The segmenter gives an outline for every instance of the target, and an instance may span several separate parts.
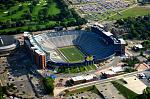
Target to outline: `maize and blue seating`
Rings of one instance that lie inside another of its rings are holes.
[[[86,55],[91,55],[95,56],[96,59],[101,60],[102,60],[114,54],[115,53],[113,48],[113,44],[108,44],[103,42],[102,38],[97,34],[92,32],[82,31],[64,31],[62,32],[54,32],[46,33],[39,35],[38,34],[35,38],[37,41],[41,46],[44,50],[50,53],[55,51],[58,49],[56,48],[67,46],[76,45],[80,47],[83,51],[84,52],[88,54]],[[57,58],[52,58],[56,60],[52,60],[58,62]],[[59,59],[61,62],[63,61]],[[103,39],[105,39],[104,37]]]

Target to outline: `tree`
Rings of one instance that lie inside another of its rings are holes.
[[[150,87],[146,87],[146,89],[144,89],[143,94],[149,97],[150,99]]]
[[[23,5],[20,5],[18,9],[20,11],[24,9]]]
[[[68,6],[64,0],[49,0],[47,1],[47,5],[44,6],[44,8],[40,9],[37,16],[35,16],[32,14],[33,10],[37,5],[39,2],[39,0],[0,0],[0,8],[5,10],[11,7],[12,6],[19,5],[17,4],[23,4],[21,5],[19,6],[18,9],[12,11],[8,11],[8,16],[12,16],[12,14],[17,14],[19,15],[16,17],[10,17],[11,20],[8,19],[5,22],[4,20],[0,20],[0,34],[14,33],[18,33],[24,31],[31,31],[47,29],[51,28],[51,29],[56,26],[60,26],[59,25],[63,26],[67,28],[67,26],[74,26],[81,25],[87,22],[86,20],[80,17],[74,9],[69,9]],[[60,13],[51,15],[50,13],[48,16],[48,12],[49,8],[52,4],[52,3],[56,3],[57,4],[56,6],[60,9]],[[23,3],[21,2],[27,2],[25,1],[30,1],[30,4],[27,5],[28,9],[24,9],[24,7]],[[19,10],[23,11],[23,13],[18,14],[18,11],[20,12]],[[39,26],[43,26],[41,28],[37,27]],[[52,21],[53,21],[53,23],[49,22]],[[20,27],[19,28],[19,29],[16,28]],[[34,28],[29,28],[32,27]],[[8,23],[7,21],[8,20]]]
[[[54,84],[54,80],[52,78],[48,77],[47,78],[43,78],[43,83],[45,87],[47,93],[51,95],[55,94],[53,93],[54,87],[53,82]]]
[[[131,58],[129,58],[122,61],[126,63],[127,63],[128,66],[133,67],[134,67],[135,64],[139,63],[139,60],[135,57]]]
[[[117,29],[116,28],[112,28],[111,31],[111,33],[115,36],[117,36]]]
[[[148,57],[148,61],[150,61],[150,54]]]
[[[1,85],[0,88],[0,99],[3,99],[3,90]]]
[[[143,16],[145,17],[138,16],[140,17],[130,17],[122,19],[117,20],[115,24],[119,27],[121,26],[121,27],[125,28],[129,28],[130,30],[130,32],[128,34],[128,38],[131,39],[142,39],[147,40],[145,39],[149,40],[150,38],[149,39],[150,35],[149,37],[150,33],[150,30],[149,32],[150,28],[150,20],[149,22],[150,16],[148,15]]]
[[[126,67],[125,72],[131,73],[129,72],[134,72],[136,70],[131,67],[128,68],[127,69]]]
[[[138,99],[150,99],[150,87],[147,87],[143,90],[143,94],[138,96]]]
[[[149,49],[150,47],[150,41],[149,40],[145,40],[145,41],[141,43],[145,49]]]
[[[143,51],[140,51],[140,56],[144,56],[143,53]]]

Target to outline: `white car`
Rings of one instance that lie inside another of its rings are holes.
[[[143,79],[147,77],[146,76],[144,73],[139,73],[138,76]]]

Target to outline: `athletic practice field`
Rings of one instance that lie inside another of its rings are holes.
[[[63,59],[64,57],[66,61],[69,62],[79,62],[84,60],[84,54],[79,50],[80,49],[75,46],[68,46],[70,47],[65,47],[57,49],[61,52],[61,53],[63,57]]]

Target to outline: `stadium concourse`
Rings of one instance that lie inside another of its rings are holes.
[[[94,58],[93,62],[98,62],[109,58],[117,53],[124,54],[124,43],[123,39],[118,39],[116,38],[109,32],[104,31],[99,25],[93,25],[90,32],[86,31],[76,31],[74,30],[70,31],[50,32],[44,33],[37,35],[33,35],[29,33],[25,32],[24,34],[25,40],[25,44],[27,45],[27,49],[28,48],[32,58],[35,63],[35,64],[39,65],[43,68],[45,68],[46,64],[47,63],[54,64],[52,65],[59,66],[75,66],[83,64],[84,64],[84,66],[86,61],[84,57],[89,56],[93,56]],[[74,58],[78,59],[79,56],[81,56],[80,60],[70,61],[67,60],[75,60],[73,59],[68,59],[68,57],[70,58]],[[66,51],[65,47],[72,47],[70,46],[74,46],[73,49],[70,48],[68,49],[72,49],[70,51]],[[65,49],[66,53],[62,52],[64,51]],[[62,51],[63,50],[59,50],[63,48],[64,50]],[[81,51],[77,51],[77,49],[79,50]],[[75,51],[77,52],[72,52]]]

